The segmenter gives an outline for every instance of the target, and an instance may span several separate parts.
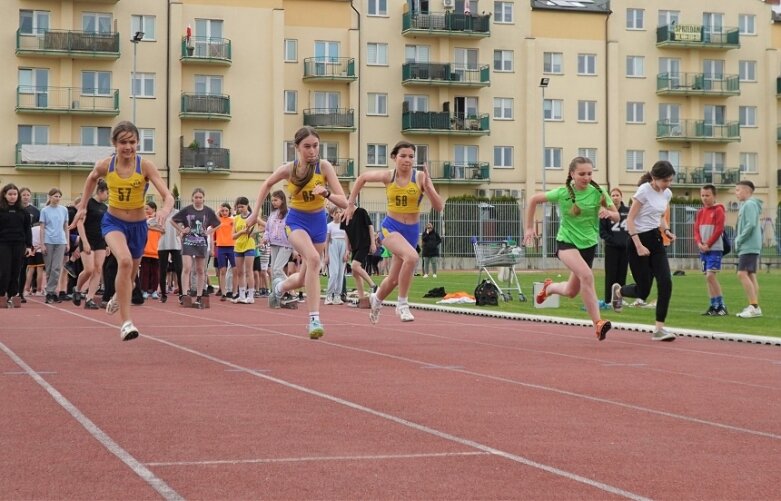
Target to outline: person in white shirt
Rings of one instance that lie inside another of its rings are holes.
[[[341,297],[346,265],[349,257],[345,230],[341,228],[341,224],[343,217],[343,211],[334,205],[331,212],[332,220],[327,226],[327,235],[325,257],[325,262],[328,266],[328,284],[325,305],[333,304],[338,305],[343,304]]]

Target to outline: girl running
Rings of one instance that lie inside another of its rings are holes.
[[[95,195],[87,200],[85,219],[79,221],[76,225],[80,239],[81,255],[83,270],[79,275],[75,286],[72,292],[72,301],[75,306],[79,307],[84,296],[82,292],[86,286],[87,290],[86,295],[85,309],[100,309],[93,299],[96,294],[101,280],[103,264],[105,260],[107,245],[102,233],[101,227],[103,218],[108,208],[105,202],[109,199],[108,187],[104,179],[98,179]]]

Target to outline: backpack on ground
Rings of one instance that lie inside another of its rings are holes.
[[[496,285],[494,285],[490,280],[483,280],[476,286],[474,294],[477,306],[498,306],[499,291]]]

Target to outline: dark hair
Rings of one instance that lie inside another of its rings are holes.
[[[18,187],[14,183],[10,183],[5,185],[0,192],[0,208],[7,209],[12,207],[16,209],[22,209],[20,191]],[[12,190],[17,190],[17,200],[13,205],[9,205],[5,197],[7,193]]]
[[[748,180],[741,180],[737,182],[736,185],[741,185],[746,186],[750,188],[752,192],[755,190],[755,187],[752,181]]]
[[[99,193],[108,191],[108,187],[106,182],[105,179],[101,178],[97,180],[96,187],[96,193]]]
[[[638,186],[651,181],[654,179],[665,179],[674,176],[676,172],[675,169],[669,161],[665,160],[658,160],[653,166],[649,172],[645,172],[641,177],[638,183]]]
[[[705,184],[701,189],[709,190],[714,196],[716,193],[716,187],[712,184]]]
[[[587,164],[593,165],[592,161],[586,157],[580,156],[573,158],[569,165],[568,174],[565,183],[568,193],[573,205],[570,211],[571,214],[576,216],[580,214],[581,210],[577,204],[575,194],[571,184],[573,180],[572,175],[578,165]],[[606,206],[606,201],[604,193],[601,188],[601,186],[592,179],[589,184],[594,187],[602,193],[600,203],[603,207]]]
[[[230,211],[231,210],[231,206],[228,202],[224,202],[219,206],[222,208],[226,208]]]
[[[236,206],[241,205],[249,206],[249,202],[248,198],[243,196],[238,196],[235,202],[235,204]]]
[[[199,193],[205,197],[205,193],[204,189],[200,187],[197,187],[193,189],[191,196],[191,199],[197,193]]]
[[[27,187],[21,187],[19,190],[20,196],[22,192],[28,192],[32,195],[31,189]]]
[[[150,200],[146,202],[146,205],[156,211],[157,210],[157,206],[155,202],[151,200]]]
[[[407,141],[402,140],[395,144],[391,151],[390,158],[394,159],[397,155],[400,149],[407,148],[412,149],[415,153],[416,149],[415,145]]]
[[[138,140],[140,136],[138,129],[131,121],[121,121],[116,125],[112,131],[111,135],[112,143],[116,142],[120,134],[127,132],[134,134]]]
[[[292,172],[290,172],[289,181],[298,188],[298,192],[311,180],[314,174],[315,165],[311,164],[307,164],[307,169],[302,175],[298,175],[296,167],[298,162],[294,160]],[[294,143],[296,147],[305,139],[311,136],[316,137],[319,141],[320,137],[314,128],[310,126],[304,126],[297,130],[294,136]]]
[[[288,210],[286,196],[283,190],[277,190],[271,193],[271,197],[280,199],[282,203],[281,204],[278,210],[281,217],[286,217]]]

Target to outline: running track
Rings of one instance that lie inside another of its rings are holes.
[[[600,344],[588,328],[419,311],[415,323],[401,324],[387,306],[377,327],[368,324],[367,311],[338,306],[323,307],[326,336],[318,342],[305,337],[305,310],[269,310],[264,305],[218,305],[205,311],[154,302],[133,310],[142,338],[122,344],[114,317],[65,304],[48,307],[35,298],[21,310],[0,311],[0,499],[428,499],[781,499],[781,351],[778,347],[682,338],[671,344],[650,342],[648,334],[614,331]]]

